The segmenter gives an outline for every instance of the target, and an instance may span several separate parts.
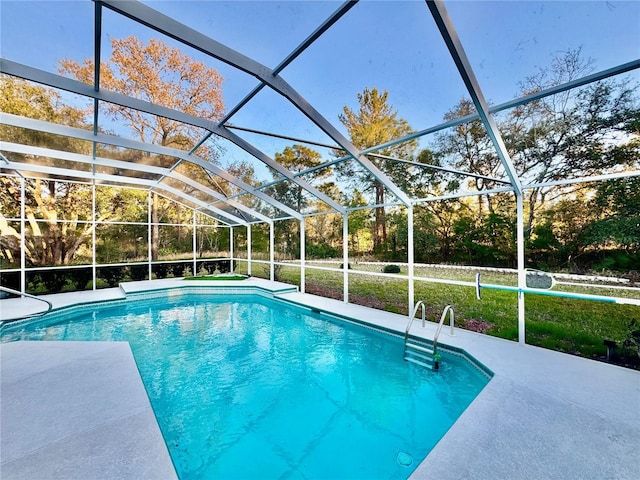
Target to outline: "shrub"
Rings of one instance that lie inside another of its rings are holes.
[[[383,273],[399,273],[402,271],[401,270],[400,266],[393,264],[389,264],[391,265],[385,265],[385,267],[383,269]]]
[[[312,259],[316,259],[333,258],[338,257],[342,255],[341,249],[325,244],[306,243],[306,254],[307,258]]]
[[[640,324],[634,319],[632,319],[628,327],[628,331],[627,336],[623,343],[623,347],[628,349],[636,354],[640,359]]]
[[[77,286],[75,282],[70,278],[67,278],[64,285],[62,287],[60,291],[63,292],[72,292],[77,290]]]
[[[49,291],[45,284],[37,277],[36,276],[37,280],[33,282],[29,282],[27,289],[27,292],[34,295],[40,294],[44,294],[49,293]]]
[[[97,289],[109,287],[110,285],[108,281],[102,278],[98,277],[97,279],[96,277],[96,287]],[[86,284],[85,289],[88,290],[92,290],[93,288],[93,281],[91,280]]]

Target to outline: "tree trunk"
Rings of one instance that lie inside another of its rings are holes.
[[[83,245],[91,240],[92,236],[93,229],[93,225],[89,225],[82,230],[74,241],[73,241],[71,245],[67,245],[63,260],[64,264],[71,264],[74,257],[76,253],[80,248]]]
[[[529,209],[527,221],[525,227],[525,239],[529,239],[533,228],[535,217],[536,200],[537,190],[533,189],[529,195],[528,203],[529,205]]]
[[[477,197],[478,205],[477,203],[478,211],[477,216],[475,220],[475,226],[477,227],[481,225],[483,221],[484,209],[484,202],[483,195],[478,195]],[[479,192],[483,190],[483,182],[480,181],[480,179],[476,179],[476,188]]]
[[[494,214],[495,213],[495,209],[493,200],[492,200],[490,195],[486,195],[487,207],[490,214]]]

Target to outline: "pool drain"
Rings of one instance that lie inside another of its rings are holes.
[[[404,466],[409,466],[411,465],[413,461],[412,457],[408,454],[404,452],[399,452],[397,456],[397,461],[399,465]]]

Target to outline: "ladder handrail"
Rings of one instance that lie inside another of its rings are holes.
[[[7,322],[13,320],[17,320],[21,318],[26,318],[34,316],[38,316],[43,315],[49,312],[53,309],[53,304],[47,300],[27,293],[16,290],[6,287],[0,286],[0,291],[4,291],[13,294],[23,296],[29,298],[35,299],[46,303],[48,306],[47,310],[42,312],[38,312],[33,314],[18,318],[14,319],[9,319],[1,321],[0,322],[1,323]]]
[[[423,301],[420,301],[415,304],[414,309],[410,318],[407,326],[405,332],[405,346],[407,342],[410,329],[413,322],[418,309],[420,306],[422,309],[421,313],[422,325],[423,329],[425,326],[426,307]]]
[[[437,344],[439,335],[446,317],[447,312],[449,312],[450,328],[450,335],[454,337],[454,313],[452,305],[447,305],[444,309],[433,340],[433,347],[434,357],[437,353]]]

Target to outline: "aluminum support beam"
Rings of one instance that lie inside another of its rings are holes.
[[[197,224],[197,212],[193,209],[193,220],[192,241],[193,269],[192,271],[194,275],[197,270],[197,230],[196,232]]]
[[[20,249],[20,288],[22,293],[26,293],[26,289],[27,285],[26,280],[26,223],[25,219],[26,215],[26,181],[24,177],[20,177],[20,189],[21,197],[20,210],[21,214],[20,219],[20,236],[21,240]]]
[[[112,168],[135,169],[136,165],[127,162],[117,161],[92,157],[86,155],[54,150],[46,148],[29,146],[0,141],[0,150],[30,155],[35,155],[85,164],[105,166]],[[200,204],[224,217],[229,219],[236,223],[245,224],[245,220],[215,207],[181,191],[181,197],[194,203]],[[208,194],[215,192],[179,174],[171,171],[171,176],[177,180],[184,181],[194,188]],[[160,174],[167,169],[157,167],[143,165],[138,165],[139,171],[149,173]],[[75,178],[80,178],[76,175],[81,175],[88,180],[95,178],[95,173],[87,171],[77,170]],[[151,188],[156,188],[168,190],[173,187],[163,184],[158,185],[155,180],[148,180],[153,184]],[[52,174],[56,168],[43,165],[38,165],[39,171],[47,174],[47,168],[51,169]],[[25,164],[27,170],[32,169],[33,164]],[[113,176],[122,179],[126,176]]]
[[[229,240],[230,248],[229,246],[230,258],[230,273],[233,273],[234,267],[233,269],[234,248],[234,242],[233,227],[229,227]]]
[[[293,173],[246,141],[231,131],[225,128],[225,137],[229,140],[285,177],[298,185],[325,203],[338,212],[344,212],[344,207],[336,202],[327,195],[314,187],[304,180],[295,177]]]
[[[247,273],[250,277],[252,274],[251,264],[252,250],[251,246],[252,240],[252,229],[251,224],[248,224],[247,227]]]
[[[348,1],[343,4],[308,37],[297,47],[277,66],[273,69],[273,74],[277,75],[305,50],[355,5],[358,0],[353,1]],[[233,108],[229,111],[221,121],[219,125],[223,125],[255,96],[263,89],[266,84],[261,81],[252,91]]]
[[[466,172],[451,168],[438,166],[407,160],[400,159],[385,155],[371,153],[367,155],[395,162],[422,168],[450,173],[484,180],[504,184],[512,184],[509,181],[474,173]]]
[[[538,100],[556,94],[594,82],[632,71],[636,69],[640,68],[640,60],[636,60],[605,70],[568,82],[558,85],[533,93],[493,106],[489,107],[489,113],[493,114]],[[469,122],[480,119],[480,115],[476,113],[457,118],[413,133],[403,137],[364,150],[360,153],[367,154],[381,150],[419,138],[426,135]],[[350,157],[342,157],[336,161],[342,161]],[[308,172],[300,172],[303,174]]]
[[[124,169],[157,175],[161,175],[166,178],[171,178],[187,184],[195,189],[259,219],[263,221],[269,221],[269,218],[254,210],[213,190],[188,177],[166,168],[109,159],[53,150],[40,147],[34,147],[8,142],[4,142],[0,141],[0,150],[10,151],[15,153],[19,153],[42,156],[66,160],[78,163],[96,165],[119,169]],[[85,172],[87,180],[93,179],[93,172]],[[211,201],[209,209],[213,210],[218,210]],[[162,184],[155,183],[162,188]]]
[[[304,217],[300,222],[300,292],[305,294],[306,282],[306,273],[305,269],[306,255],[306,240],[305,221]]]
[[[100,0],[103,5],[131,19],[147,26],[180,42],[245,72],[255,77],[286,98],[317,126],[344,149],[406,205],[410,203],[408,196],[391,181],[382,171],[366,158],[327,120],[281,77],[272,70],[256,61],[156,11],[139,2],[116,0]],[[335,209],[343,214],[344,209]]]
[[[99,91],[100,81],[101,55],[102,25],[102,5],[97,2],[94,5],[94,90]],[[94,129],[97,129],[97,121],[94,124]],[[97,115],[97,108],[94,114]]]
[[[636,60],[631,62],[599,72],[559,85],[555,86],[493,106],[489,108],[489,113],[493,114],[559,93],[591,83],[640,68],[640,60]],[[480,119],[480,114],[472,114],[461,117],[415,132],[403,137],[369,148],[362,150],[361,154],[367,155],[377,151],[392,147],[445,129],[450,128],[469,122]],[[351,158],[350,156],[344,156],[318,166],[307,169],[297,173],[296,176],[304,175],[320,169],[328,167]],[[242,127],[228,127],[231,128],[245,130]],[[464,175],[473,175],[465,171]]]
[[[348,250],[349,245],[348,244],[349,240],[348,231],[348,212],[343,215],[343,302],[348,304],[349,300],[349,278],[348,267],[349,263]]]
[[[148,191],[147,197],[148,205],[147,204],[148,212],[147,234],[148,244],[148,280],[152,280],[152,250],[153,246],[152,233],[152,227],[151,229],[152,221],[152,192]]]
[[[149,144],[134,140],[101,133],[94,134],[87,130],[66,126],[29,118],[3,113],[0,119],[0,123],[63,136],[151,153],[179,158],[197,165],[209,172],[218,175],[242,190],[257,197],[272,206],[298,219],[302,217],[299,213],[287,206],[231,175],[227,172],[199,157],[181,150],[154,144]],[[229,198],[219,194],[217,198],[257,218],[265,217],[262,220],[267,222],[271,219],[258,212],[245,206],[240,208],[241,203],[234,202]],[[140,170],[141,166],[129,162],[123,162],[128,170]],[[168,174],[167,169],[161,174]],[[118,161],[107,159],[113,163]]]
[[[270,221],[270,218],[248,207],[241,203],[231,199],[227,199],[224,195],[203,185],[198,182],[191,179],[191,178],[174,171],[172,171],[166,177],[178,180],[223,202],[230,206],[246,213],[262,221]],[[211,202],[210,204],[211,208],[215,208]]]
[[[181,191],[167,185],[162,185],[158,187],[154,180],[133,179],[121,176],[96,173],[87,178],[87,172],[80,172],[76,170],[18,162],[10,162],[5,168],[21,171],[29,171],[63,177],[76,178],[84,180],[94,179],[117,184],[126,184],[138,186],[145,186],[149,189],[156,187],[161,191],[165,191],[197,206],[201,208],[210,210],[215,213],[228,220],[230,225],[233,223],[247,226],[247,222],[224,211],[211,206],[208,204],[185,194]],[[194,207],[186,205],[190,208]]]
[[[114,92],[103,90],[97,92],[90,86],[81,82],[4,59],[0,59],[0,72],[88,97],[100,100],[176,121],[205,129],[235,144],[242,149],[259,160],[268,165],[306,190],[314,196],[329,205],[337,211],[343,212],[344,208],[327,195],[302,180],[295,178],[292,172],[283,167],[248,142],[229,130],[211,121],[138,99]]]
[[[269,222],[269,243],[270,249],[269,262],[270,270],[269,268],[270,274],[270,281],[274,282],[275,278],[275,263],[274,229],[274,222]]]
[[[559,85],[496,105],[489,108],[489,113],[495,113],[575,88],[597,81],[628,72],[640,68],[640,60],[635,60],[630,62]],[[468,122],[479,119],[478,113],[462,117],[416,132],[409,135],[362,151],[361,153],[366,154],[397,145],[414,139]],[[167,149],[153,144],[146,144],[123,138],[114,143],[110,138],[119,138],[108,136],[101,138],[104,134],[97,133],[96,142],[143,150],[152,153],[165,154],[184,157],[184,151],[176,151],[177,153],[168,153],[163,151],[151,150],[156,148]],[[72,136],[67,133],[63,133],[38,126],[28,126],[9,122],[5,120],[13,115],[4,113],[1,120],[5,123],[63,135]],[[319,166],[295,174],[295,176],[301,176],[321,168],[325,168],[352,157],[345,156]],[[91,133],[85,130],[75,129],[86,135],[74,137],[92,141]],[[128,142],[138,143],[144,147],[128,145]],[[273,204],[268,198],[260,198],[269,204]],[[25,119],[32,122],[42,122],[34,119]],[[57,125],[62,128],[72,129],[72,127]],[[246,191],[251,192],[252,187],[247,187]],[[229,128],[239,129],[243,128],[229,126]],[[529,185],[522,188],[534,188]],[[293,212],[287,212],[291,217]],[[211,133],[204,138],[210,137]]]
[[[517,256],[518,286],[519,289],[526,289],[525,251],[524,236],[524,206],[523,193],[516,193],[517,225]],[[526,344],[525,320],[526,316],[525,303],[525,297],[523,291],[518,291],[518,339],[520,344]]]
[[[407,210],[408,239],[407,252],[408,256],[407,260],[408,264],[408,307],[409,315],[414,311],[415,303],[415,295],[414,286],[415,284],[414,277],[414,214],[413,205],[410,205]]]
[[[344,15],[353,7],[354,7],[359,0],[351,0],[345,2],[326,20],[299,45],[277,66],[273,69],[273,75],[277,75],[292,62],[305,50],[310,46],[323,34]]]
[[[287,140],[298,143],[302,143],[316,146],[336,150],[341,150],[340,146],[333,144],[329,144],[311,140],[294,137],[287,135],[279,134],[251,128],[234,125],[226,125],[226,129],[227,128],[231,130],[236,130],[250,133],[254,133],[260,135],[275,138]],[[295,176],[299,176],[299,172],[293,172]],[[350,156],[347,158],[351,158]]]
[[[382,207],[401,206],[403,205],[399,203],[383,203],[385,204],[363,205],[365,206],[352,207],[348,208],[348,212],[352,212],[360,210],[371,210]]]
[[[241,225],[247,225],[247,222],[224,211],[211,206],[205,202],[192,198],[184,194],[181,190],[165,185],[157,186],[152,184],[151,188],[155,188],[156,190],[165,191],[194,204],[203,209],[210,210],[218,215],[232,222],[225,222],[216,217],[216,221],[221,221],[229,226],[234,224]]]
[[[545,187],[569,185],[578,183],[582,183],[598,181],[604,181],[616,179],[640,176],[640,170],[632,170],[628,171],[584,177],[554,181],[553,181],[523,185],[523,189],[545,188]]]
[[[473,101],[490,138],[515,191],[520,194],[522,190],[520,179],[506,148],[496,123],[489,111],[488,105],[458,36],[454,26],[442,1],[425,0],[463,81]]]
[[[156,175],[162,175],[168,172],[166,168],[109,159],[101,157],[95,157],[88,155],[64,151],[56,150],[44,147],[33,146],[4,141],[0,141],[0,150],[15,153],[47,157],[63,160],[75,163],[94,165],[117,169],[124,169]],[[85,173],[88,179],[92,178],[92,172],[86,171]],[[79,173],[84,173],[80,170]]]
[[[267,69],[258,63],[209,38],[138,2],[116,0],[111,2],[107,1],[96,1],[96,3],[104,4],[109,8],[153,29],[166,34],[177,40],[234,66],[259,78],[254,72]],[[207,127],[208,130],[232,142],[294,182],[336,210],[342,212],[343,208],[327,195],[317,189],[306,182],[295,178],[291,172],[274,161],[250,144],[228,130],[220,124],[215,124],[215,126]],[[217,57],[205,48],[200,48],[197,41],[203,41],[205,45],[212,41],[213,50],[222,52],[222,58]],[[295,56],[288,60],[290,62],[308,46],[303,44],[294,52]],[[154,21],[150,23],[145,22],[148,16]],[[234,61],[240,61],[242,66],[237,66]],[[193,39],[197,43],[191,43],[187,38]],[[283,63],[280,68],[282,69],[289,63]],[[224,61],[227,56],[231,61]],[[324,32],[323,29],[317,36]]]
[[[101,58],[102,19],[102,6],[97,3],[94,6],[94,86],[94,90],[99,91],[100,80]],[[93,133],[97,134],[99,130],[99,102],[97,99],[93,99]],[[97,147],[96,143],[93,143],[93,155],[96,155]],[[94,280],[94,289],[95,287],[95,278]]]
[[[470,197],[494,194],[500,193],[504,193],[513,192],[513,188],[509,187],[502,188],[497,188],[479,191],[467,191],[433,197],[419,198],[414,200],[413,205],[425,202],[429,202],[447,200],[457,198]]]
[[[93,179],[91,184],[92,188],[92,210],[91,214],[92,236],[92,281],[93,291],[97,290],[97,286],[96,284],[97,278],[96,255],[96,246],[97,242],[96,227],[96,220],[97,216],[96,209],[97,202],[96,191],[96,186],[95,179]]]
[[[75,170],[55,167],[43,166],[35,164],[16,162],[8,162],[10,163],[2,168],[12,169],[18,171],[27,171],[78,179],[87,183],[90,179],[86,177],[86,172],[79,172]],[[132,185],[144,190],[148,190],[155,183],[145,180],[135,180],[128,177],[124,177],[112,175],[96,173],[91,177],[101,181],[111,183]]]

